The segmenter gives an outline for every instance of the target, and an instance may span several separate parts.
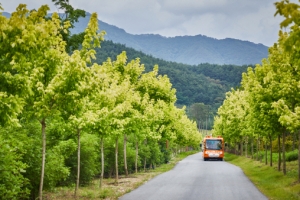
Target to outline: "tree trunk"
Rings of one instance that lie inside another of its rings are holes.
[[[118,138],[116,138],[116,142],[115,153],[115,173],[116,171],[115,180],[115,184],[118,185]]]
[[[300,184],[300,130],[298,133],[298,181]]]
[[[246,137],[245,146],[245,156],[247,159],[248,155],[248,136]]]
[[[241,153],[240,154],[242,157],[244,153],[243,152],[243,147],[244,149],[243,143],[243,139],[240,143],[241,149]]]
[[[257,147],[256,151],[257,149],[256,159],[258,162],[259,158],[259,137],[257,137]]]
[[[253,160],[254,158],[254,139],[252,136],[251,143],[251,156]]]
[[[283,140],[282,151],[282,155],[283,169],[283,174],[286,175],[286,166],[285,151],[285,146],[286,136],[285,129],[282,134],[283,136]]]
[[[77,152],[78,156],[77,161],[77,177],[75,190],[75,194],[74,195],[76,199],[79,187],[80,173],[80,147],[81,149],[80,144],[80,134],[81,130],[79,129],[77,129],[78,143],[78,147],[76,148],[78,148]]]
[[[268,159],[267,155],[268,151],[267,146],[267,141],[265,141],[265,165],[268,165]]]
[[[293,135],[292,151],[293,151],[297,148],[295,147],[296,145],[296,136],[297,136],[295,132]]]
[[[138,167],[138,141],[136,141],[136,150],[135,163],[135,173],[139,172],[138,171],[137,169]]]
[[[128,177],[128,173],[127,162],[127,155],[126,148],[127,144],[126,146],[127,140],[126,134],[124,134],[124,141],[123,146],[124,144],[123,148],[124,146],[124,165],[125,173],[126,177]]]
[[[113,170],[115,170],[111,167],[109,171],[109,178],[112,178]]]
[[[237,155],[237,143],[235,141],[234,146],[234,154]]]
[[[103,141],[103,137],[101,137],[100,144],[101,152],[100,150],[101,154],[101,167],[100,182],[100,189],[102,186],[103,179],[104,173],[104,156]]]
[[[40,179],[39,194],[39,200],[42,200],[43,188],[44,174],[45,164],[46,148],[46,124],[45,119],[41,119],[43,120],[40,122],[42,126],[42,162],[41,175]]]
[[[278,135],[278,171],[281,171],[281,148],[280,135]]]
[[[263,152],[259,154],[261,156],[259,156],[261,164],[263,160]],[[263,148],[264,144],[263,137],[261,143],[261,144]],[[262,150],[263,150],[263,149],[262,148]]]
[[[272,139],[271,135],[269,135],[270,143],[270,165],[272,168],[273,162],[272,157],[273,149],[272,145],[273,147],[272,143]]]
[[[144,159],[144,172],[146,172],[146,156]]]

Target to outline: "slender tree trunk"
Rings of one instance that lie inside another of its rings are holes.
[[[112,178],[113,170],[115,169],[111,168],[110,169],[109,174],[109,178]]]
[[[270,164],[271,168],[273,165],[273,161],[272,157],[273,149],[272,141],[272,137],[273,136],[269,135],[270,147]]]
[[[77,161],[77,177],[75,190],[75,194],[74,195],[76,199],[78,191],[79,187],[80,173],[80,147],[81,149],[80,144],[80,134],[81,130],[79,129],[77,129],[78,144],[77,155],[78,156]]]
[[[144,162],[144,172],[146,172],[146,157],[145,155]]]
[[[136,150],[135,163],[135,173],[139,172],[138,171],[137,169],[138,167],[138,139],[136,142]]]
[[[104,173],[104,154],[103,141],[103,137],[101,137],[100,144],[101,151],[100,149],[101,155],[101,167],[100,182],[100,188],[102,188],[102,185]]]
[[[123,152],[124,150],[124,165],[125,173],[126,177],[128,177],[128,173],[127,162],[127,154],[126,150],[127,142],[127,137],[125,133],[124,136],[124,141],[123,145],[124,149]]]
[[[286,136],[285,129],[282,134],[283,136],[283,140],[282,151],[282,155],[283,169],[283,174],[286,175],[286,165],[285,150],[285,146]]]
[[[253,160],[254,158],[254,140],[252,136],[251,143],[251,156]]]
[[[115,184],[118,185],[118,136],[116,139],[115,155],[115,173],[116,171],[115,180]]]
[[[265,165],[268,165],[268,159],[267,155],[268,151],[267,146],[267,139],[265,142]]]
[[[40,122],[42,126],[42,162],[41,175],[40,179],[39,194],[39,200],[42,200],[43,196],[42,197],[43,193],[43,189],[44,173],[45,165],[46,149],[46,124],[45,119],[41,119],[43,120]]]
[[[257,150],[256,148],[257,152],[256,159],[258,162],[259,158],[259,137],[257,137]]]
[[[296,136],[297,136],[295,132],[293,135],[292,151],[293,151],[297,148],[295,148],[296,144]]]
[[[243,147],[244,149],[243,143],[243,139],[240,143],[241,147],[241,151],[240,155],[243,156],[244,152],[243,154]]]
[[[146,172],[146,159],[147,159],[145,155],[144,162],[144,172]],[[146,138],[144,142],[145,146],[147,146],[147,140]]]
[[[263,152],[259,154],[261,155],[259,156],[261,164],[263,161]],[[262,137],[261,145],[263,148],[264,144],[263,138]],[[262,148],[262,150],[263,150],[263,149]]]
[[[300,131],[298,131],[298,181],[300,184]]]
[[[278,135],[278,171],[281,171],[281,148],[280,135]]]
[[[234,148],[234,154],[237,155],[237,143],[235,141]]]
[[[247,159],[248,155],[248,136],[246,137],[245,146],[245,156]]]

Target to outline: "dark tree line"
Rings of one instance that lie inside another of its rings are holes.
[[[170,79],[174,87],[177,91],[177,105],[185,105],[189,106],[195,103],[199,103],[200,102],[211,106],[212,111],[216,111],[218,107],[222,104],[225,97],[225,93],[232,88],[236,88],[240,86],[241,78],[241,73],[246,72],[247,66],[225,65],[220,65],[205,63],[197,65],[190,65],[162,60],[133,49],[134,48],[129,48],[122,44],[117,44],[110,41],[105,41],[101,43],[101,48],[97,50],[97,63],[101,63],[109,57],[114,60],[123,50],[127,52],[128,59],[140,58],[141,62],[145,65],[146,72],[151,71],[156,63],[159,67],[159,74],[166,74]]]

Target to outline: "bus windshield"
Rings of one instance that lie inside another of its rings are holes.
[[[221,150],[222,148],[222,140],[206,140],[206,149],[209,150]]]

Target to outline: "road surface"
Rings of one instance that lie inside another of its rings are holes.
[[[240,168],[224,161],[203,161],[202,153],[197,153],[186,158],[178,163],[173,169],[154,178],[135,190],[119,198],[121,200],[202,200],[267,200],[267,197],[263,195],[245,175]]]

